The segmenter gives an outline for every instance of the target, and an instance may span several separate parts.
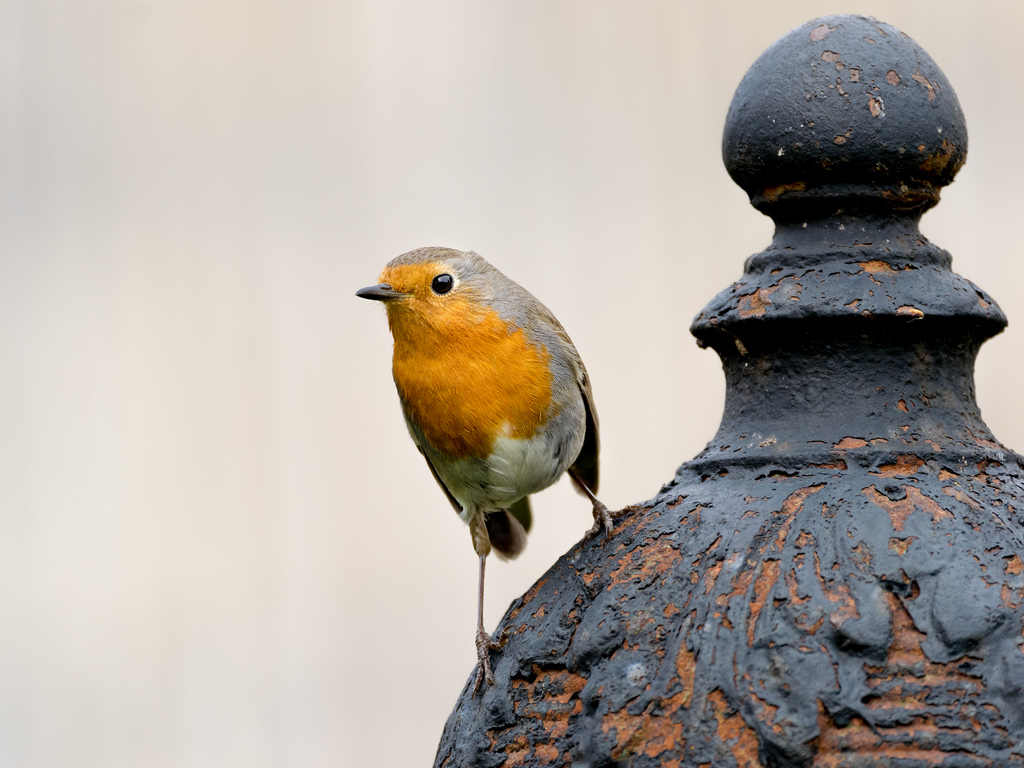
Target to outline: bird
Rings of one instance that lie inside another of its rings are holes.
[[[485,630],[483,619],[485,564],[492,550],[500,560],[514,559],[523,551],[532,518],[529,496],[552,485],[565,473],[591,504],[594,520],[584,539],[613,532],[615,519],[626,510],[612,512],[596,497],[599,475],[598,421],[589,377],[575,345],[554,315],[533,295],[474,252],[430,246],[405,253],[387,262],[376,284],[357,290],[356,297],[383,302],[393,340],[393,377],[409,433],[451,505],[468,527],[479,562],[476,637],[477,664],[473,696],[485,681],[494,684],[489,654],[505,646],[507,633],[494,640]]]

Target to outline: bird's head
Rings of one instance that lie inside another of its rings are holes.
[[[475,253],[435,247],[415,250],[397,257],[387,264],[381,274],[379,284],[359,289],[357,296],[382,302],[386,306],[390,328],[398,341],[405,334],[420,335],[424,332],[451,332],[460,325],[478,320],[483,314],[487,314],[501,274]]]

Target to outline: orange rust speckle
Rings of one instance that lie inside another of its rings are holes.
[[[509,620],[514,620],[522,610],[522,606],[527,604],[534,599],[546,583],[547,578],[540,578],[524,595],[521,601],[519,601],[519,606],[510,613]],[[597,575],[594,573],[588,574],[591,580]],[[586,575],[583,577],[586,582]]]
[[[950,479],[958,476],[957,474],[945,468],[943,468],[938,475],[938,479],[943,480]]]
[[[957,488],[950,486],[943,487],[943,493],[964,503],[976,510],[982,509],[982,505],[977,501],[969,496],[963,491]]]
[[[642,580],[661,575],[672,569],[681,558],[679,549],[672,546],[672,542],[668,538],[646,539],[641,546],[633,549],[629,554],[609,576],[610,586],[620,581],[637,579]]]
[[[710,594],[716,581],[722,566],[723,561],[719,560],[707,568],[705,572],[704,579],[705,584],[704,589],[704,594]]]
[[[864,447],[868,445],[867,441],[861,438],[847,436],[833,446],[834,449],[843,450]]]
[[[849,71],[850,81],[856,83],[860,82],[861,69],[856,67],[852,67]]]
[[[683,697],[680,703],[683,706],[688,707],[692,698],[696,669],[696,660],[694,655],[684,646],[680,646],[679,654],[676,660],[676,671],[683,689],[680,695]]]
[[[769,723],[773,731],[777,734],[781,735],[785,732],[781,726],[774,721],[779,709],[779,707],[752,693],[750,697],[753,703],[753,708],[756,712],[755,719],[762,723]]]
[[[829,469],[845,471],[848,467],[846,461],[841,459],[835,461],[826,463],[811,463],[809,466],[814,468]]]
[[[889,70],[886,74],[886,82],[891,85],[896,85],[900,83],[901,78],[895,70]]]
[[[999,449],[1004,447],[997,442],[983,437],[976,436],[972,430],[971,434],[977,444],[985,447]]]
[[[565,670],[543,670],[535,664],[532,668],[535,679],[532,683],[522,680],[513,680],[511,684],[515,688],[521,688],[524,695],[523,699],[516,707],[517,717],[539,720],[549,742],[563,736],[568,729],[570,718],[582,711],[582,703],[578,696],[588,679]],[[543,709],[539,711],[535,705],[543,703]],[[535,693],[540,690],[544,690],[543,696]],[[526,755],[520,757],[520,764]],[[560,689],[562,693],[554,693]]]
[[[615,760],[627,760],[631,757],[643,754],[649,757],[656,757],[665,752],[685,745],[682,723],[674,723],[665,717],[651,715],[648,711],[639,717],[631,713],[625,708],[606,714],[602,720],[602,731],[606,734],[614,729],[615,733],[616,745],[610,753]],[[678,694],[662,703],[662,707],[668,711],[674,711],[680,707]]]
[[[910,536],[904,539],[902,539],[893,537],[889,539],[889,548],[902,556],[905,555],[909,547],[918,537]]]
[[[540,760],[540,764],[552,764],[559,756],[558,749],[552,744],[537,744],[534,749],[534,756]]]
[[[850,309],[855,310],[857,307],[861,300],[856,299],[843,306]]]
[[[882,101],[876,97],[869,96],[869,110],[872,116],[876,118],[883,114]]]
[[[758,317],[764,315],[768,306],[772,304],[770,297],[772,293],[778,290],[778,286],[767,288],[760,288],[750,294],[740,296],[740,301],[738,307],[738,313],[742,318],[753,317]]]
[[[778,579],[780,568],[779,560],[767,560],[762,563],[758,577],[754,581],[753,596],[749,603],[750,611],[747,626],[748,646],[753,647],[754,643],[754,635],[756,623],[760,613],[767,602],[768,596]]]
[[[720,738],[730,750],[738,765],[745,766],[761,766],[758,756],[758,742],[755,732],[744,720],[740,713],[730,707],[724,695],[718,688],[708,695],[707,699],[713,714],[718,723],[718,733]]]
[[[681,612],[679,608],[670,602],[664,609],[663,614],[665,618],[670,618],[675,615]]]
[[[1001,599],[1005,606],[1015,611],[1019,608],[1024,601],[1024,597],[1021,590],[1012,588],[1007,584],[1001,585]],[[1021,633],[1024,634],[1024,629]]]
[[[799,606],[807,602],[812,598],[809,594],[802,597],[798,596],[797,590],[798,586],[796,574],[794,569],[787,571],[784,577],[788,590],[790,601],[793,605]],[[804,627],[803,622],[798,625]]]
[[[1018,575],[1024,572],[1024,565],[1019,555],[1015,554],[1014,555],[1002,558],[1006,561],[1005,573],[1009,575]]]
[[[904,412],[908,412],[909,410],[905,400],[900,399],[897,404],[898,409]]]
[[[907,495],[903,499],[892,500],[873,485],[862,490],[862,494],[889,514],[895,532],[902,532],[907,519],[913,512],[918,511],[929,514],[934,522],[940,519],[952,519],[953,515],[942,507],[939,503],[922,493],[918,488],[911,486],[902,486]]]
[[[839,62],[841,58],[841,54],[837,52],[827,50],[821,53],[821,60],[826,61],[831,63],[835,63]]]
[[[793,182],[785,184],[766,187],[762,193],[763,198],[768,202],[776,202],[783,195],[790,192],[803,192],[806,188],[806,182]]]
[[[812,41],[817,42],[825,38],[829,34],[837,28],[824,23],[817,26],[811,30],[809,36]]]
[[[956,147],[947,139],[943,139],[942,143],[938,151],[933,154],[926,157],[920,164],[920,169],[932,172],[942,172],[953,160]]]
[[[919,70],[915,70],[915,72],[912,76],[912,79],[916,82],[924,86],[927,90],[927,97],[928,101],[933,101],[936,97],[936,93],[932,83],[931,83],[921,74]]]
[[[749,586],[753,580],[754,572],[752,569],[744,569],[734,577],[731,583],[732,587],[731,592],[720,594],[715,601],[716,605],[724,606],[728,605],[732,598],[738,596],[745,594]]]
[[[914,306],[904,305],[897,308],[895,312],[897,316],[909,317],[915,319],[920,319],[924,317],[924,312]]]
[[[795,541],[795,546],[803,548],[814,542],[813,535],[805,531],[801,530]]]
[[[868,473],[872,475],[890,477],[911,475],[915,473],[925,464],[924,460],[916,456],[910,455],[902,455],[897,457],[896,462],[880,465],[876,470]]]
[[[847,139],[845,136],[840,135],[833,138],[833,143],[837,145],[841,145],[845,143]]]

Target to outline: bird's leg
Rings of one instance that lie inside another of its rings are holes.
[[[571,468],[567,472],[576,488],[589,498],[593,506],[594,525],[584,536],[585,541],[604,531],[607,537],[612,534],[614,527],[614,520],[630,511],[628,507],[622,510],[610,511],[595,495],[590,489],[578,476],[575,470]]]
[[[483,621],[484,587],[486,555],[479,555],[478,619],[475,642],[478,660],[476,678],[474,688],[474,696],[479,690],[485,678],[489,685],[494,683],[489,654],[491,650],[501,649],[507,643],[507,633],[503,632],[496,641],[485,631]]]

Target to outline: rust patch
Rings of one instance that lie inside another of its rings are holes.
[[[897,457],[896,461],[888,464],[879,465],[877,469],[868,474],[876,476],[892,477],[901,476],[906,476],[914,474],[925,464],[924,460],[919,457],[911,455],[902,455]]]
[[[783,195],[792,192],[803,192],[806,188],[806,182],[793,182],[785,184],[766,187],[762,192],[763,198],[768,202],[776,202]]]
[[[612,758],[619,761],[642,755],[654,758],[669,750],[676,750],[686,746],[682,723],[675,723],[663,716],[655,716],[646,711],[640,716],[630,713],[627,706],[620,710],[606,714],[603,718],[601,729],[606,735],[614,729],[616,745],[611,751]],[[675,711],[675,706],[667,711]]]
[[[868,445],[867,441],[861,438],[847,436],[834,445],[832,449],[843,450],[864,447]]]
[[[891,537],[889,540],[889,549],[895,552],[901,556],[905,555],[909,547],[918,538],[914,536],[910,536],[906,538],[901,538]]]
[[[895,315],[903,317],[909,317],[913,319],[920,319],[924,317],[924,312],[918,308],[908,305],[904,305],[896,308]]]
[[[901,79],[898,73],[894,70],[889,70],[886,74],[886,82],[891,85],[898,85]]]
[[[869,260],[862,262],[855,262],[856,265],[860,267],[862,271],[874,274],[875,273],[893,272],[896,271],[889,263],[881,260]]]
[[[848,466],[845,460],[839,459],[835,461],[826,463],[811,463],[809,466],[813,468],[838,470],[843,471],[847,470]]]
[[[655,578],[668,572],[678,563],[681,558],[680,551],[671,545],[670,539],[646,539],[641,546],[634,549],[630,552],[628,557],[623,558],[619,566],[609,576],[610,583],[608,589],[614,584],[627,579],[642,581]]]
[[[905,400],[901,398],[896,405],[898,409],[904,412],[908,412],[909,410]]]
[[[936,97],[935,89],[932,83],[920,73],[918,68],[911,77],[916,82],[924,86],[927,90],[927,97],[928,101],[933,101]]]
[[[743,766],[757,766],[761,764],[758,758],[758,742],[755,731],[747,724],[739,712],[730,707],[724,695],[719,689],[715,689],[707,697],[713,714],[718,724],[718,731],[719,737],[732,754],[738,765]]]
[[[586,678],[563,669],[543,670],[537,665],[532,665],[534,681],[512,680],[511,685],[514,691],[518,689],[515,708],[517,717],[521,719],[533,719],[538,721],[545,735],[543,744],[548,744],[564,736],[569,727],[571,718],[583,711],[579,694],[587,682]],[[530,764],[531,745],[535,751],[537,745],[523,744],[516,741],[506,747],[511,761],[505,765]]]
[[[978,510],[982,509],[982,504],[972,498],[963,491],[954,487],[948,486],[943,488],[943,493],[962,502],[977,511]]]
[[[542,577],[524,594],[518,606],[510,612],[509,621],[510,622],[517,618],[523,607],[531,602],[536,596],[547,582],[547,577]],[[591,580],[597,576],[596,572],[591,572],[581,576],[585,582],[589,584],[587,577]]]
[[[696,659],[692,652],[681,645],[676,661],[676,672],[683,690],[679,695],[683,697],[680,702],[681,706],[689,707],[692,697],[694,685],[696,669]]]
[[[829,24],[822,23],[811,30],[809,36],[812,41],[817,42],[825,38],[829,34],[837,28],[827,25]]]
[[[920,168],[925,171],[939,173],[943,171],[953,160],[956,148],[949,140],[944,138],[938,151],[924,158],[920,164]]]
[[[721,570],[723,562],[722,560],[718,560],[705,570],[704,579],[704,591],[705,595],[710,594],[717,580],[718,575]]]
[[[822,52],[821,56],[821,60],[831,63],[836,63],[840,62],[841,54],[837,52],[827,50]]]
[[[891,499],[872,485],[862,490],[862,494],[872,501],[877,506],[885,510],[889,516],[895,532],[902,532],[907,518],[916,510],[930,515],[934,523],[940,519],[952,519],[953,515],[942,507],[939,503],[922,493],[918,488],[911,486],[901,486],[907,492],[904,498],[897,500]]]
[[[738,313],[741,318],[755,317],[763,316],[767,310],[767,307],[772,304],[770,296],[779,289],[777,285],[767,288],[759,288],[752,293],[739,296],[740,300],[737,309]]]
[[[876,118],[880,116],[884,115],[883,105],[881,99],[873,96],[868,96],[869,110],[872,116]]]
[[[753,647],[754,643],[754,635],[756,623],[760,613],[767,601],[768,596],[778,579],[780,568],[779,560],[767,560],[762,563],[758,577],[754,581],[753,595],[749,604],[750,614],[747,625],[747,632],[748,646]]]
[[[1024,564],[1018,554],[1002,558],[1006,561],[1005,573],[1009,575],[1020,575],[1024,570]]]

